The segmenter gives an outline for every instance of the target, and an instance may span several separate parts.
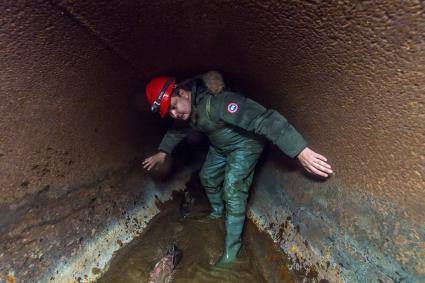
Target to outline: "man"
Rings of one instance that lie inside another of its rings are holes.
[[[143,164],[145,169],[150,170],[158,163],[163,162],[166,157],[187,134],[190,127],[207,135],[211,144],[205,161],[200,172],[201,182],[205,189],[213,211],[206,218],[215,219],[226,216],[225,223],[226,231],[224,252],[217,265],[224,265],[234,261],[241,247],[241,239],[245,218],[248,193],[253,177],[255,166],[263,150],[263,139],[266,138],[273,142],[279,149],[292,158],[296,157],[308,172],[318,176],[327,177],[332,174],[332,170],[325,157],[308,148],[304,139],[286,119],[276,111],[267,109],[252,100],[230,91],[226,90],[220,73],[210,72],[177,85],[173,78],[163,77],[154,78],[146,87],[146,96],[153,112],[159,112],[162,118],[169,114],[173,119],[187,121],[187,127],[169,129],[160,144],[158,153],[144,160]]]

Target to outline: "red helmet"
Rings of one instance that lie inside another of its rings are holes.
[[[171,100],[171,96],[176,84],[174,78],[166,77],[156,77],[149,82],[146,87],[146,96],[152,112],[158,112],[158,109],[161,117],[164,117],[168,112]]]

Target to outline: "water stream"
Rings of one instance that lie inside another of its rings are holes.
[[[173,282],[177,283],[200,282],[206,283],[266,282],[302,282],[302,275],[288,271],[286,256],[278,250],[268,236],[259,231],[253,223],[247,220],[243,240],[244,244],[239,257],[235,264],[225,268],[218,268],[213,265],[221,255],[224,242],[224,220],[217,220],[206,222],[197,220],[192,217],[209,210],[209,206],[206,198],[197,198],[189,216],[182,219],[179,207],[181,200],[181,195],[176,194],[175,199],[164,204],[159,204],[161,211],[151,222],[142,235],[117,252],[110,264],[109,269],[98,281],[102,283],[133,282],[147,282],[150,273],[156,264],[163,256],[168,246],[174,241],[183,252],[183,258],[174,271]]]

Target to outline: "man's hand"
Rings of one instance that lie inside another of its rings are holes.
[[[168,154],[163,152],[159,152],[147,158],[143,161],[143,168],[147,169],[149,172],[158,162],[159,164],[163,163],[167,155]]]
[[[306,147],[297,157],[300,162],[305,169],[310,173],[316,175],[324,177],[328,177],[329,175],[333,173],[331,167],[332,166],[327,163],[327,159],[323,156]]]

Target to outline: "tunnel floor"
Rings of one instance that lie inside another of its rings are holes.
[[[183,257],[174,272],[172,282],[224,282],[305,282],[306,276],[289,271],[286,256],[279,250],[265,233],[259,231],[251,221],[247,221],[243,239],[244,244],[237,262],[229,267],[223,268],[214,267],[213,265],[221,255],[225,233],[223,220],[218,220],[207,222],[196,220],[196,216],[209,211],[209,206],[205,197],[197,198],[193,207],[188,217],[182,218],[180,211],[181,195],[176,195],[173,200],[159,205],[161,211],[150,223],[142,235],[117,252],[111,262],[107,271],[97,282],[107,283],[126,282],[148,282],[148,278],[156,263],[163,257],[168,246],[174,241],[183,252]]]

